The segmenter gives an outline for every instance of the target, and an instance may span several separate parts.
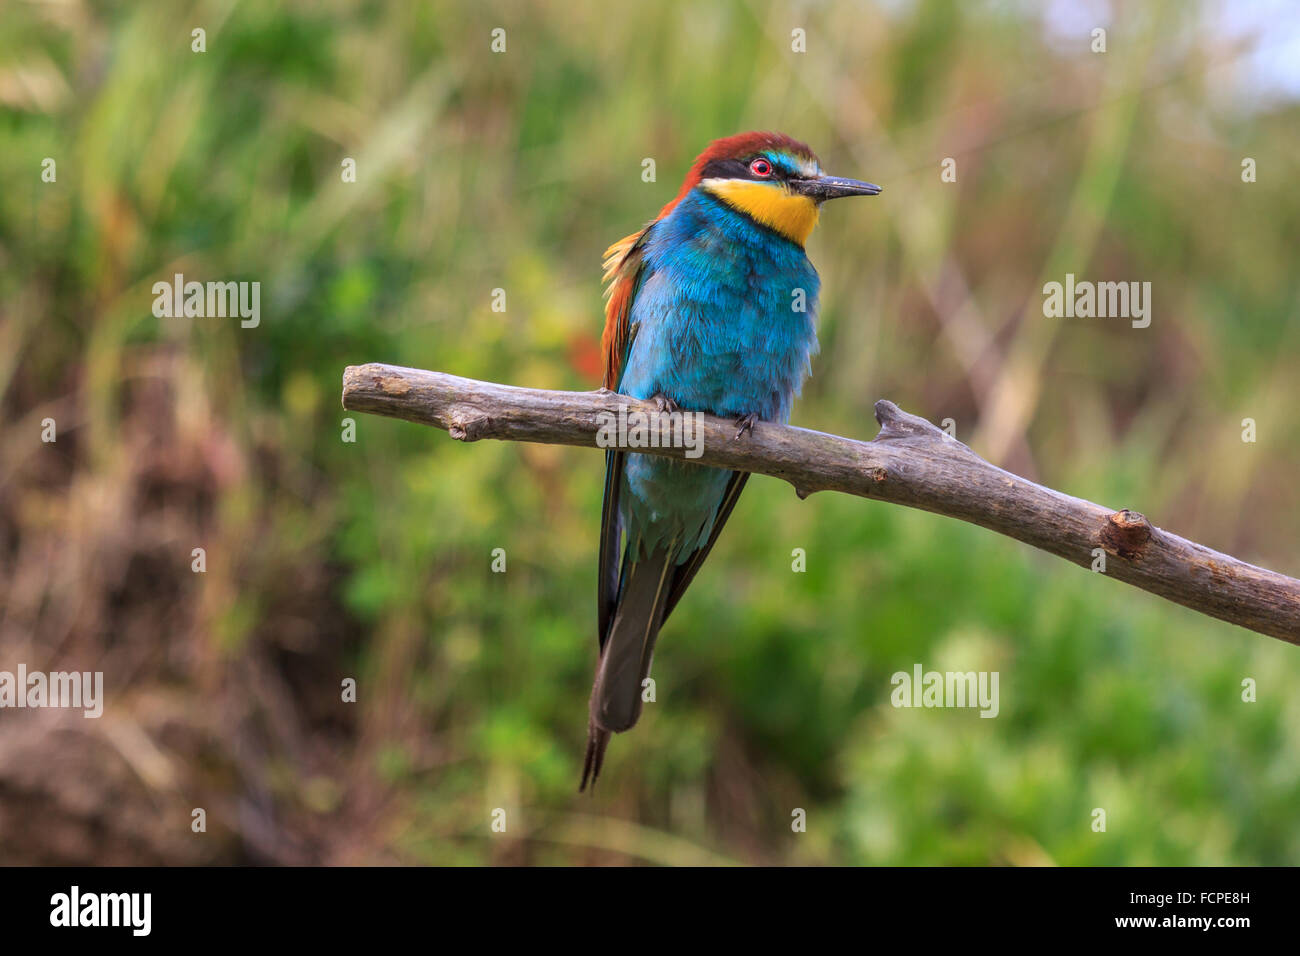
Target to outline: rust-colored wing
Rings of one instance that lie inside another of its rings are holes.
[[[611,391],[618,388],[635,332],[631,322],[632,305],[645,273],[642,249],[649,226],[611,245],[605,254],[604,265],[607,288],[606,324],[602,337],[602,352],[604,360],[603,386]],[[607,466],[600,539],[598,600],[598,640],[603,647],[620,589],[622,532],[619,510],[625,452],[611,449],[607,454]]]
[[[601,343],[604,363],[603,387],[612,390],[617,390],[634,332],[631,322],[632,305],[643,278],[644,266],[642,252],[645,238],[652,224],[612,245],[605,251],[604,266],[604,280],[606,284],[606,321]]]

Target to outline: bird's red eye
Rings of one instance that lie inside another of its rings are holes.
[[[770,176],[772,172],[772,165],[768,160],[761,158],[757,158],[750,162],[750,170],[755,176],[762,177]]]

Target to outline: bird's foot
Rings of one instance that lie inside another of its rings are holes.
[[[657,393],[649,400],[655,404],[657,410],[661,413],[666,412],[670,414],[675,413],[679,410],[679,405],[672,399],[662,393]]]
[[[759,419],[757,414],[750,413],[737,419],[736,422],[738,429],[733,440],[739,440],[742,436],[747,431],[752,435],[755,425]]]

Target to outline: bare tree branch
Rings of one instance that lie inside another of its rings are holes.
[[[993,466],[931,424],[882,399],[874,406],[880,430],[875,439],[865,442],[793,427],[761,422],[738,440],[736,422],[702,415],[699,464],[770,475],[791,483],[801,498],[819,490],[833,490],[943,514],[1001,533],[1088,568],[1094,564],[1096,548],[1105,552],[1105,574],[1205,614],[1300,645],[1300,580],[1254,566],[1157,528],[1138,512],[1111,509],[1043,487]],[[620,409],[651,414],[657,406],[608,391],[568,392],[518,388],[421,370],[372,364],[346,368],[343,381],[343,407],[440,427],[459,440],[499,439],[596,448],[604,414],[618,416]],[[683,447],[636,448],[641,452],[677,458],[687,457]]]

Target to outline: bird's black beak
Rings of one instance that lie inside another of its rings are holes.
[[[852,179],[827,176],[820,176],[815,178],[790,180],[788,185],[793,192],[807,196],[819,202],[830,199],[851,196],[872,196],[880,194],[882,190],[880,186],[870,183]]]

